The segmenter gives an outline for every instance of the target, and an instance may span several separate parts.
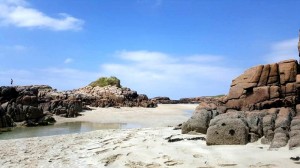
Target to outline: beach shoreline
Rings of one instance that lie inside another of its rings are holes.
[[[279,149],[269,149],[269,145],[263,145],[259,141],[245,145],[229,145],[207,146],[205,141],[206,135],[198,133],[193,135],[189,134],[181,134],[181,130],[174,130],[174,126],[189,118],[185,110],[194,109],[196,105],[162,105],[155,109],[137,108],[97,108],[91,111],[82,112],[85,115],[75,118],[59,118],[57,123],[72,122],[113,122],[118,121],[144,123],[144,128],[122,129],[110,129],[79,133],[29,138],[4,140],[0,140],[0,164],[4,167],[92,167],[107,167],[152,168],[177,167],[181,168],[192,167],[200,167],[204,168],[213,167],[261,167],[265,168],[276,167],[298,167],[300,162],[290,160],[290,157],[295,157],[300,155],[300,149],[289,150],[287,146]]]
[[[267,145],[263,145],[258,142],[245,145],[229,145],[207,146],[205,140],[187,140],[196,137],[205,137],[204,134],[191,135],[187,134],[181,134],[179,130],[174,130],[170,127],[159,127],[155,128],[129,129],[107,130],[101,130],[77,134],[71,134],[55,136],[39,137],[22,139],[6,140],[0,141],[1,154],[0,155],[0,164],[4,167],[106,167],[196,167],[297,167],[300,162],[294,162],[289,158],[299,155],[300,149],[290,150],[286,147],[275,150],[269,150]],[[167,142],[170,137],[173,139],[179,138],[184,140],[176,142]]]
[[[192,113],[199,104],[158,104],[158,107],[154,108],[130,107],[124,107],[116,108],[112,107],[106,108],[96,108],[92,107],[92,110],[85,111],[80,113],[82,115],[75,118],[67,118],[58,116],[54,116],[57,122],[54,124],[58,124],[68,122],[81,122],[104,123],[131,123],[141,125],[141,127],[158,127],[171,126],[175,126],[189,119]]]

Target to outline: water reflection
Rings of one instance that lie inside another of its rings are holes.
[[[13,128],[12,131],[8,132],[2,132],[2,134],[0,134],[0,140],[11,139],[26,138],[33,137],[46,136],[55,135],[68,134],[75,133],[79,133],[97,130],[110,129],[120,129],[137,128],[141,128],[142,126],[138,124],[130,123],[102,123],[82,122],[67,122],[65,123],[57,124],[49,126],[31,127],[21,127]]]

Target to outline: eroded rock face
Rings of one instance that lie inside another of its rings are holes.
[[[226,104],[228,108],[236,109],[241,110],[255,110],[266,109],[274,107],[290,106],[296,104],[297,92],[297,84],[296,80],[297,76],[297,70],[298,64],[296,60],[287,60],[275,64],[261,65],[251,68],[238,77],[232,81],[231,87],[228,95]]]
[[[245,73],[234,79],[231,86],[226,104],[228,108],[250,111],[248,112],[253,114],[253,110],[269,109],[262,119],[262,124],[263,134],[258,136],[262,138],[262,143],[269,144],[271,148],[277,148],[285,146],[290,142],[290,148],[299,146],[298,140],[300,136],[299,131],[297,126],[298,120],[295,116],[297,115],[296,106],[299,102],[300,84],[300,76],[297,74],[299,66],[297,60],[287,60],[274,64],[266,65],[262,65],[248,69]],[[293,120],[293,126],[290,124]]]
[[[155,101],[149,100],[147,96],[143,94],[137,94],[137,92],[132,90],[128,88],[121,88],[114,86],[109,86],[103,87],[95,86],[97,87],[86,86],[88,87],[81,88],[73,91],[73,94],[78,95],[80,95],[84,101],[88,104],[92,106],[99,107],[115,107],[113,106],[126,107],[157,107],[157,103]]]
[[[83,109],[88,109],[86,105],[98,107],[119,107],[123,106],[130,107],[156,107],[158,104],[148,99],[147,95],[141,94],[137,94],[137,92],[127,88],[119,88],[115,86],[95,87],[88,86],[80,89],[75,90],[58,92],[58,91],[46,85],[33,85],[31,86],[1,87],[0,88],[0,105],[1,109],[0,114],[0,127],[12,127],[15,122],[24,122],[24,125],[31,126],[46,125],[55,121],[52,115],[58,115],[64,117],[77,117]]]
[[[0,128],[12,127],[16,124],[13,122],[21,122],[25,121],[25,124],[29,122],[28,126],[34,126],[43,123],[42,125],[46,125],[55,121],[52,117],[52,115],[47,115],[43,113],[42,109],[39,108],[38,91],[39,86],[23,86],[21,87],[0,87],[0,108]],[[45,86],[40,86],[43,87]]]
[[[223,101],[226,104],[214,106],[203,103],[198,104],[201,110],[200,115],[196,113],[196,109],[193,117],[183,125],[183,133],[193,130],[198,132],[205,133],[203,130],[207,129],[207,145],[214,145],[239,144],[245,144],[249,142],[254,142],[261,138],[262,144],[270,144],[270,148],[279,148],[288,145],[290,149],[300,146],[300,71],[298,62],[295,60],[287,60],[275,64],[261,65],[251,68],[235,79],[232,82],[227,99]],[[209,115],[215,110],[225,106],[223,113],[213,113],[217,115]],[[209,121],[209,127],[206,126]]]

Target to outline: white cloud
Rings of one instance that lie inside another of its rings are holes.
[[[190,56],[186,58],[187,61],[196,62],[211,62],[222,61],[223,59],[223,57],[221,56],[211,55],[206,54],[202,55],[196,55]]]
[[[72,58],[68,58],[66,59],[65,59],[64,63],[67,64],[68,64],[74,61]]]
[[[168,96],[174,99],[185,97],[192,97],[209,95],[224,94],[228,93],[231,80],[241,73],[244,70],[229,67],[224,58],[219,58],[220,56],[206,56],[201,59],[201,55],[196,56],[202,61],[198,61],[186,60],[190,57],[176,57],[162,52],[142,51],[122,51],[116,53],[119,59],[117,63],[107,63],[101,64],[100,68],[97,72],[85,71],[80,69],[60,68],[55,67],[42,69],[0,71],[0,84],[3,85],[10,82],[10,78],[14,78],[14,83],[19,85],[40,84],[47,84],[60,90],[67,90],[82,87],[102,76],[115,76],[121,79],[121,84],[134,90],[146,94],[150,97],[161,96]],[[212,60],[224,59],[221,63],[217,63]],[[191,56],[191,58],[195,58],[195,56]]]
[[[241,70],[224,66],[217,66],[220,64],[215,61],[223,60],[223,57],[211,55],[200,55],[188,56],[184,58],[176,58],[165,53],[148,51],[122,51],[116,53],[124,62],[117,64],[114,63],[101,65],[102,69],[101,73],[107,76],[114,75],[121,79],[124,86],[130,87],[148,95],[151,97],[156,96],[173,96],[173,98],[178,98],[182,97],[220,94],[227,93],[232,79],[238,75],[241,71]]]
[[[265,57],[266,58],[266,62],[271,63],[273,63],[289,59],[298,59],[298,52],[297,48],[298,42],[298,38],[292,38],[294,39],[290,39],[277,42],[271,44],[270,51]]]
[[[155,52],[143,50],[139,51],[130,51],[122,50],[124,51],[120,51],[116,52],[116,55],[121,58],[128,61],[140,62],[149,63],[160,63],[168,61],[175,61],[177,60],[170,57],[170,56],[164,53],[159,52]]]
[[[64,13],[59,13],[60,18],[55,18],[48,16],[42,12],[36,9],[30,7],[29,3],[26,2],[28,1],[22,0],[0,0],[0,23],[3,25],[13,25],[18,27],[39,28],[46,28],[57,31],[70,30],[78,30],[82,29],[82,24],[83,26],[84,21],[81,20]]]

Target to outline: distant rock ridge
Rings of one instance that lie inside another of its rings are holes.
[[[160,104],[196,104],[201,102],[205,102],[213,99],[222,99],[225,97],[221,96],[217,97],[204,96],[202,97],[197,97],[185,98],[181,98],[178,100],[172,100],[168,97],[155,97],[150,100],[152,100],[157,103]]]
[[[256,66],[247,70],[242,74],[233,80],[230,88],[229,93],[225,99],[205,102],[201,102],[190,119],[182,125],[182,133],[187,133],[193,131],[207,134],[207,145],[242,144],[246,144],[249,142],[254,142],[261,138],[261,142],[265,144],[270,144],[270,148],[277,148],[285,146],[288,144],[290,149],[300,146],[300,68],[297,60],[287,60],[276,63]]]

